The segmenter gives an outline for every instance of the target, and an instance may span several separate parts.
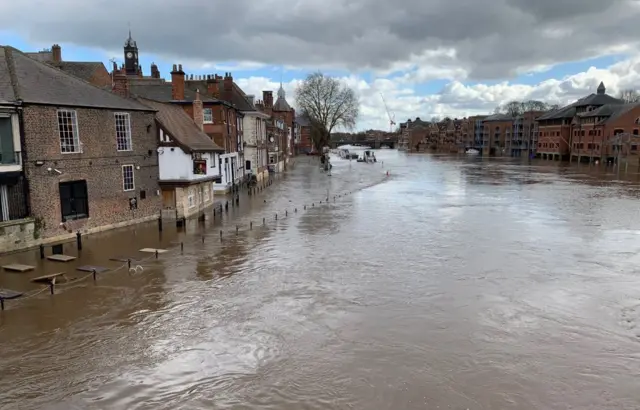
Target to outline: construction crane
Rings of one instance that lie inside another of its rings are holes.
[[[387,105],[383,95],[381,91],[380,94],[386,111],[388,115],[390,127],[390,133],[393,132],[393,126],[397,123],[393,120],[395,119],[395,114],[392,115]]]

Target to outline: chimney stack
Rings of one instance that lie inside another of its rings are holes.
[[[112,91],[116,94],[127,99],[130,95],[129,81],[125,72],[121,70],[119,71],[114,71],[112,75],[113,75],[113,82]]]
[[[228,102],[232,102],[233,80],[233,78],[230,72],[229,73],[225,73],[225,76],[223,80],[223,99]]]
[[[273,106],[273,95],[272,91],[263,91],[263,101],[265,109],[271,109]]]
[[[182,65],[180,63],[177,67],[174,63],[173,68],[171,73],[172,91],[172,100],[185,100],[185,74],[182,69]]]
[[[160,79],[160,73],[158,68],[156,64],[152,62],[151,67],[151,77],[156,79]]]
[[[194,120],[199,129],[203,131],[204,120],[203,103],[200,97],[200,93],[198,88],[196,91],[196,97],[193,102],[193,114]]]
[[[62,61],[61,54],[61,49],[60,45],[56,44],[54,44],[51,49],[52,53],[52,60],[54,63],[58,63]]]
[[[218,99],[220,98],[220,92],[216,78],[218,76],[212,75],[210,75],[206,82],[207,82],[207,94],[212,97]]]

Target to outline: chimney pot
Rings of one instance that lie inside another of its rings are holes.
[[[180,63],[178,66],[178,69],[181,73],[183,71],[182,66]]]
[[[175,64],[173,64],[172,71],[175,72],[177,71],[177,65]]]

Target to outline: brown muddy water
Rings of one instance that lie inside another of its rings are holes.
[[[383,164],[368,165],[337,160],[331,178],[301,160],[295,170],[257,197],[247,198],[221,222],[189,223],[186,233],[166,224],[161,238],[155,224],[86,238],[80,261],[63,269],[89,263],[115,268],[120,265],[107,259],[146,247],[168,247],[169,253],[140,263],[144,271],[130,275],[123,269],[58,289],[56,295],[42,294],[22,302],[10,301],[0,316],[0,409],[609,409],[640,409],[640,185],[636,174],[616,181],[616,176],[584,166],[410,155],[387,150],[377,153]],[[28,275],[1,272],[0,287],[29,290]],[[62,269],[60,265],[37,261],[37,273]],[[318,200],[352,190],[353,194],[320,205]],[[36,251],[1,260],[33,261]],[[175,243],[185,242],[184,255]]]

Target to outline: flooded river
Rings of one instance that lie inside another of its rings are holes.
[[[161,237],[155,224],[85,238],[85,248],[76,265],[62,266],[40,261],[31,252],[10,258],[39,265],[32,275],[0,273],[0,287],[31,290],[27,277],[89,263],[114,268],[121,265],[108,259],[147,247],[168,248],[169,253],[139,263],[145,270],[128,276],[126,268],[72,285],[23,301],[9,301],[0,316],[0,409],[471,409],[640,409],[640,185],[634,175],[623,180],[581,167],[545,163],[519,164],[509,161],[410,155],[384,149],[374,165],[337,160],[330,178],[302,158],[294,170],[256,197],[244,197],[223,221],[190,222],[185,233],[166,223]],[[353,194],[331,199],[350,190]],[[329,194],[329,203],[318,203]]]

